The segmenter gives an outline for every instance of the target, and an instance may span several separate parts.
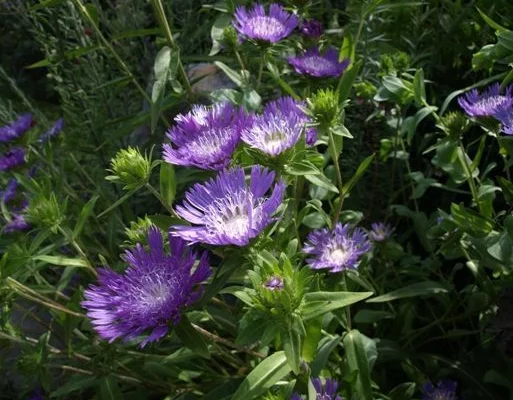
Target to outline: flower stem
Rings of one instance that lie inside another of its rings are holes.
[[[172,207],[168,204],[167,203],[157,190],[149,183],[148,182],[145,186],[149,191],[149,192],[153,194],[166,209],[171,215],[177,218],[180,218],[176,213]]]

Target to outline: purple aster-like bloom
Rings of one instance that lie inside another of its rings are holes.
[[[268,279],[264,285],[265,288],[272,291],[277,290],[282,290],[284,287],[283,279],[281,277],[277,276],[273,276]]]
[[[288,58],[288,62],[292,65],[297,73],[309,75],[316,77],[337,77],[341,75],[349,65],[351,60],[345,59],[339,62],[338,58],[339,54],[337,50],[333,48],[330,48],[322,54],[317,46],[308,50],[304,53],[298,56]]]
[[[503,107],[507,108],[513,105],[512,87],[511,86],[507,88],[505,93],[501,95],[500,92],[500,87],[498,83],[495,83],[482,93],[480,95],[476,88],[458,98],[458,103],[469,116],[477,117],[484,116],[492,116],[498,109]]]
[[[270,189],[275,177],[275,173],[255,164],[251,169],[250,185],[246,183],[244,170],[239,167],[220,172],[217,177],[211,179],[203,184],[195,184],[185,195],[186,199],[181,206],[176,207],[176,213],[195,226],[172,226],[173,234],[193,243],[199,242],[215,245],[230,245],[243,246],[248,244],[251,239],[259,235],[265,227],[273,221],[272,215],[281,204],[286,185],[283,181],[276,183],[270,195],[265,196]]]
[[[7,222],[4,226],[3,231],[6,233],[10,233],[20,231],[25,231],[30,229],[31,227],[30,223],[26,220],[24,215],[20,213],[12,213],[11,216],[11,220]]]
[[[302,34],[307,37],[315,39],[319,38],[322,34],[323,33],[323,29],[322,24],[318,21],[314,19],[309,19],[311,20],[305,20],[302,24],[300,28]]]
[[[118,338],[128,341],[144,333],[149,333],[139,346],[143,347],[148,343],[161,339],[167,332],[169,323],[175,324],[179,322],[181,309],[197,301],[203,291],[194,287],[209,277],[210,271],[206,252],[201,255],[196,268],[193,268],[199,256],[192,251],[181,238],[169,237],[171,256],[164,253],[162,236],[158,228],[152,227],[148,233],[149,252],[140,244],[125,253],[124,260],[130,265],[122,275],[110,269],[101,269],[98,274],[99,286],[92,285],[84,291],[85,300],[80,304],[85,308],[94,328],[102,338],[112,342]]]
[[[0,171],[6,171],[16,167],[20,165],[24,164],[26,151],[20,147],[14,147],[7,151],[0,159]]]
[[[384,223],[372,223],[371,226],[372,230],[369,233],[370,238],[374,241],[377,242],[382,242],[386,240],[392,233],[393,232],[393,228],[388,224]]]
[[[64,126],[64,119],[60,117],[48,131],[42,134],[40,138],[40,142],[44,143],[45,142],[52,139],[58,135],[62,130]]]
[[[450,380],[443,380],[438,382],[435,386],[430,382],[424,384],[423,387],[424,394],[423,396],[423,400],[457,400],[457,396],[456,392],[457,388],[457,382]]]
[[[329,269],[330,272],[339,272],[346,269],[357,268],[361,256],[369,251],[371,246],[366,234],[362,229],[358,228],[351,231],[348,224],[337,223],[334,230],[323,229],[314,231],[308,235],[306,244],[302,250],[313,257],[306,260],[312,269]]]
[[[339,384],[336,380],[332,379],[326,379],[324,386],[320,378],[313,378],[312,383],[316,391],[316,400],[343,400],[342,397],[337,394],[337,391]],[[293,393],[290,400],[302,400],[299,394]]]
[[[492,116],[501,122],[501,131],[508,135],[513,135],[513,105],[509,104],[510,105],[503,105],[498,107]]]
[[[8,180],[5,190],[1,191],[0,192],[0,201],[3,201],[4,203],[8,203],[14,199],[16,195],[16,191],[19,185],[18,181],[14,178],[12,178]]]
[[[234,151],[240,140],[240,133],[242,129],[248,122],[248,118],[243,110],[235,108],[227,103],[207,107],[202,105],[195,105],[190,113],[179,115],[175,118],[176,125],[168,131],[167,136],[173,144],[163,144],[164,151],[163,157],[166,162],[179,165],[196,167],[209,170],[220,170],[227,166]]]
[[[4,143],[9,142],[16,139],[20,137],[31,127],[33,122],[33,118],[31,114],[27,113],[20,116],[14,121],[8,125],[0,127],[0,143]]]
[[[252,147],[256,148],[269,155],[275,156],[294,146],[299,140],[303,131],[306,131],[306,140],[307,144],[311,145],[315,142],[317,135],[316,129],[310,128],[305,128],[305,124],[311,121],[309,117],[299,108],[306,105],[296,101],[291,97],[283,97],[279,99],[268,103],[265,108],[263,114],[258,115],[253,118],[253,123],[242,130],[241,137],[243,141]]]
[[[238,6],[235,11],[233,25],[238,32],[245,38],[275,43],[289,36],[299,23],[299,18],[295,15],[286,11],[281,5],[274,3],[270,5],[268,14],[266,14],[263,5],[257,4],[249,10],[243,6]]]

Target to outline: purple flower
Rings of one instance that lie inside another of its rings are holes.
[[[27,222],[24,215],[19,213],[12,213],[11,216],[11,220],[7,222],[4,226],[3,231],[6,233],[10,233],[18,231],[25,231],[31,228],[31,224]]]
[[[181,309],[197,301],[203,292],[195,287],[210,276],[210,268],[207,261],[207,253],[201,254],[197,268],[193,269],[199,256],[187,247],[185,242],[179,238],[169,237],[171,255],[164,254],[163,239],[159,230],[153,226],[148,233],[149,253],[140,244],[125,253],[124,260],[130,265],[123,275],[109,269],[99,269],[99,286],[92,285],[84,291],[85,300],[80,304],[85,308],[94,328],[102,338],[112,342],[118,338],[128,341],[144,333],[149,333],[139,346],[143,347],[148,343],[161,339],[167,332],[169,323],[175,324],[179,322]]]
[[[22,115],[15,121],[6,126],[0,127],[0,143],[4,143],[9,142],[16,139],[20,137],[32,126],[33,118],[31,114],[27,113]]]
[[[306,260],[312,269],[329,269],[330,272],[339,272],[346,269],[357,268],[361,256],[369,251],[371,246],[366,233],[358,227],[350,232],[350,228],[348,224],[337,223],[335,229],[331,231],[324,229],[314,231],[308,235],[307,240],[308,242],[302,250],[313,257]]]
[[[43,143],[54,138],[55,137],[61,132],[64,126],[64,119],[60,118],[54,124],[48,131],[41,135],[40,140]]]
[[[20,165],[24,164],[26,151],[20,147],[13,147],[4,154],[0,159],[0,171],[6,171],[16,167]]]
[[[301,110],[299,106],[305,106],[304,103],[297,102],[291,97],[283,97],[279,99],[268,103],[265,108],[263,114],[253,117],[253,123],[242,130],[241,137],[243,141],[252,147],[272,156],[276,156],[295,145],[299,140],[303,131],[306,129],[306,140],[307,144],[311,145],[315,142],[317,135],[316,129],[310,128],[305,128],[305,124],[311,121],[308,116]]]
[[[8,180],[5,190],[1,191],[0,192],[0,201],[4,201],[2,202],[7,203],[14,199],[16,195],[16,191],[19,185],[18,181],[14,178],[12,178]]]
[[[456,389],[457,391],[457,382],[450,380],[442,380],[437,383],[436,387],[430,382],[424,384],[423,387],[424,394],[423,396],[423,400],[457,400]]]
[[[388,224],[384,223],[372,223],[371,226],[372,230],[369,233],[370,238],[374,241],[377,242],[382,242],[386,240],[392,233],[393,232],[393,228]]]
[[[163,158],[168,163],[186,166],[194,166],[202,169],[219,170],[227,166],[231,156],[240,140],[240,132],[248,122],[248,118],[243,110],[236,109],[231,105],[227,103],[208,107],[201,105],[194,106],[191,112],[184,115],[178,115],[175,119],[176,125],[168,131],[167,136],[173,144],[163,144],[164,151]]]
[[[459,104],[469,116],[477,117],[482,116],[492,116],[498,109],[503,107],[507,108],[513,105],[512,88],[511,86],[506,89],[506,93],[502,95],[500,93],[500,87],[498,83],[492,85],[485,91],[481,95],[475,88],[457,99]]]
[[[288,58],[288,62],[292,65],[297,73],[309,75],[317,77],[339,77],[349,65],[351,60],[345,59],[339,62],[338,57],[338,51],[333,48],[328,49],[324,54],[321,54],[318,47],[315,47],[310,49],[301,55]]]
[[[28,399],[29,400],[45,400],[42,393],[40,389],[36,389],[31,395]]]
[[[306,36],[307,37],[315,39],[319,38],[322,34],[323,33],[323,29],[322,24],[318,21],[314,19],[309,19],[311,20],[304,20],[300,28],[302,35]]]
[[[277,276],[273,276],[268,279],[264,285],[265,288],[272,291],[277,290],[282,290],[284,286],[283,279]]]
[[[492,116],[497,119],[501,124],[501,131],[508,135],[513,135],[513,106],[511,104],[498,106],[496,110]]]
[[[263,5],[257,4],[250,10],[243,6],[238,6],[235,12],[234,17],[233,26],[242,36],[250,39],[259,40],[275,43],[289,36],[299,23],[299,18],[295,15],[287,12],[281,5],[273,3],[269,8],[269,15],[266,14]]]
[[[276,183],[270,195],[265,196],[274,181],[275,173],[255,164],[251,169],[251,175],[249,186],[246,182],[244,170],[239,167],[220,172],[217,177],[211,179],[203,184],[195,184],[185,195],[186,199],[181,206],[176,207],[177,214],[196,226],[173,226],[173,234],[193,243],[199,242],[216,245],[230,245],[243,246],[248,244],[251,239],[259,235],[265,227],[273,221],[272,215],[281,203],[286,186],[283,181]]]
[[[337,391],[339,384],[336,380],[332,379],[326,379],[324,386],[320,378],[313,378],[312,382],[317,394],[316,399],[319,400],[343,400],[337,393]],[[301,400],[301,397],[297,393],[293,393],[290,400]]]

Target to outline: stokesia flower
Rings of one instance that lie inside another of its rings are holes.
[[[26,152],[23,148],[19,147],[14,147],[7,151],[0,159],[0,171],[6,171],[21,165],[25,162],[25,156]]]
[[[438,382],[435,386],[430,382],[424,384],[423,387],[424,394],[423,396],[423,400],[457,400],[456,389],[457,391],[457,382],[450,380],[443,380]]]
[[[249,10],[243,6],[238,6],[235,12],[233,24],[235,28],[243,37],[256,40],[260,40],[268,42],[275,43],[289,36],[299,23],[299,20],[297,16],[286,11],[281,5],[274,3],[270,5],[268,14],[266,14],[263,5],[258,4]]]
[[[111,342],[121,337],[126,341],[145,333],[149,333],[139,346],[143,347],[148,343],[161,339],[168,331],[168,326],[179,322],[182,309],[198,300],[203,290],[195,287],[210,276],[210,268],[207,261],[207,252],[201,254],[196,268],[194,268],[199,255],[191,250],[182,239],[169,236],[171,255],[164,254],[163,239],[159,229],[153,226],[148,232],[149,253],[140,244],[125,253],[124,260],[130,265],[122,275],[108,268],[99,270],[99,284],[90,286],[84,293],[85,300],[80,304],[85,308],[94,328],[102,338]]]
[[[492,116],[498,109],[503,107],[507,108],[513,105],[512,86],[508,87],[503,95],[500,94],[500,87],[498,83],[496,83],[480,94],[475,88],[464,95],[458,98],[458,103],[469,116],[477,117],[484,116]]]
[[[12,213],[11,216],[11,220],[7,222],[4,226],[3,231],[6,233],[10,233],[18,231],[25,231],[31,228],[30,224],[26,219],[24,215],[19,213]]]
[[[309,19],[311,20],[305,20],[302,24],[300,29],[302,34],[307,37],[315,39],[319,38],[322,35],[323,31],[322,24],[318,21],[314,19]]]
[[[313,378],[312,383],[316,391],[316,400],[343,400],[342,397],[337,394],[337,391],[339,384],[336,380],[332,379],[326,379],[324,386],[320,378]],[[298,393],[293,393],[290,400],[302,400]]]
[[[186,199],[181,206],[176,207],[177,214],[194,225],[190,226],[172,226],[173,234],[193,243],[199,242],[215,245],[229,245],[244,246],[248,244],[251,239],[259,235],[265,227],[273,221],[272,215],[281,204],[286,185],[282,180],[276,183],[269,196],[265,196],[270,189],[276,174],[258,165],[252,166],[249,186],[246,182],[244,170],[239,167],[220,172],[217,177],[211,179],[203,184],[195,184],[185,195]]]
[[[393,232],[393,228],[388,224],[384,223],[372,223],[371,226],[372,230],[369,233],[370,238],[374,241],[377,242],[382,242],[386,240],[392,233]]]
[[[350,59],[344,59],[339,62],[339,54],[337,50],[333,48],[328,49],[325,53],[321,54],[318,47],[315,47],[308,50],[304,53],[298,56],[288,58],[288,62],[292,65],[297,73],[309,75],[316,77],[337,77],[341,75],[350,64]]]
[[[64,119],[60,118],[54,124],[48,131],[41,135],[40,140],[43,143],[54,138],[55,137],[61,132],[64,126]]]
[[[234,108],[231,104],[225,103],[208,107],[201,105],[194,106],[191,112],[184,115],[178,115],[175,119],[176,125],[168,131],[167,136],[172,143],[163,145],[164,150],[163,157],[166,162],[173,164],[185,166],[194,166],[202,169],[213,170],[220,170],[227,166],[234,151],[240,140],[240,132],[248,122],[248,118],[243,110]]]
[[[306,260],[310,267],[314,269],[329,269],[330,272],[339,272],[344,270],[357,268],[360,260],[361,256],[369,251],[371,246],[366,234],[362,229],[358,228],[351,231],[348,224],[337,223],[335,229],[331,231],[324,229],[314,231],[308,235],[306,244],[302,250],[312,257]]]
[[[4,143],[9,142],[16,139],[20,137],[31,127],[33,122],[33,118],[31,114],[27,113],[20,116],[16,120],[9,124],[0,128],[0,143]]]
[[[501,124],[501,131],[508,135],[513,135],[513,105],[502,105],[497,108],[493,115],[493,117],[497,119]]]
[[[0,201],[3,201],[4,203],[8,203],[14,199],[16,195],[16,191],[19,185],[18,181],[14,178],[12,178],[8,180],[5,190],[1,191],[0,194]]]
[[[275,156],[294,146],[299,140],[303,131],[306,131],[306,140],[307,144],[311,145],[315,142],[317,135],[316,129],[310,128],[306,128],[305,124],[311,121],[309,117],[298,107],[306,104],[295,101],[292,97],[284,97],[277,100],[269,102],[265,108],[263,114],[258,115],[253,118],[253,123],[242,130],[241,137],[243,141],[252,147],[256,148],[269,155]]]

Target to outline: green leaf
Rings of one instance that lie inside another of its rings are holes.
[[[453,220],[459,227],[459,228],[473,236],[479,238],[485,237],[493,230],[494,226],[493,222],[474,211],[466,208],[461,204],[451,203],[451,213]]]
[[[415,297],[420,296],[428,296],[443,293],[448,293],[448,289],[439,283],[432,281],[426,281],[407,286],[393,291],[389,293],[370,299],[365,302],[370,303],[378,303],[387,302],[399,299]]]
[[[82,259],[75,258],[71,258],[60,256],[41,255],[33,257],[34,260],[42,261],[53,265],[64,266],[87,267],[89,266],[86,261]]]
[[[219,61],[215,61],[214,64],[224,72],[237,86],[242,87],[243,85],[243,80],[242,75],[231,68],[225,64]]]
[[[98,45],[91,45],[93,46],[88,46],[74,49],[64,52],[64,58],[69,60],[73,60],[81,56],[88,54],[97,50],[102,49],[102,46]],[[50,59],[43,59],[24,68],[28,69],[39,68],[49,66],[53,64],[53,59],[58,60],[60,59],[57,57]]]
[[[423,69],[421,68],[416,71],[414,78],[413,85],[414,83],[414,89],[415,101],[418,106],[420,106],[424,104],[426,100],[426,95]]]
[[[370,292],[323,292],[313,292],[305,294],[301,311],[304,321],[317,317],[340,308],[342,308],[370,297],[374,293]]]
[[[112,376],[101,378],[100,383],[100,400],[120,400],[125,399],[120,389],[116,378]]]
[[[292,316],[292,321],[281,333],[284,351],[287,358],[288,365],[295,374],[299,373],[301,358],[301,351],[304,338],[306,334],[303,324],[299,316]]]
[[[344,195],[348,195],[354,186],[359,180],[363,175],[370,165],[373,160],[375,156],[375,153],[370,156],[364,159],[360,164],[357,169],[355,173],[343,187],[343,191]]]
[[[134,38],[138,37],[151,36],[157,35],[161,32],[161,28],[151,28],[147,29],[139,29],[126,31],[115,34],[111,37],[111,41],[115,41],[123,39]]]
[[[476,7],[479,13],[486,23],[491,27],[496,30],[500,32],[504,32],[509,30],[494,21],[483,12],[477,7]]]
[[[346,70],[340,79],[337,88],[338,97],[341,104],[349,97],[352,87],[362,65],[362,61],[360,59],[358,62],[354,63],[350,66],[348,70]]]
[[[211,31],[212,47],[208,55],[213,56],[219,53],[222,48],[222,42],[224,38],[224,33],[225,29],[231,25],[232,16],[226,13],[221,13],[217,18],[212,26]]]
[[[327,363],[330,355],[332,351],[336,348],[341,340],[341,337],[337,335],[329,337],[323,338],[320,342],[317,351],[317,355],[310,365],[311,369],[312,376],[318,376]]]
[[[352,62],[354,62],[355,58],[355,48],[354,39],[350,31],[348,30],[345,35],[344,38],[342,45],[339,52],[339,60],[348,59]]]
[[[107,214],[111,211],[118,207],[121,204],[130,198],[138,189],[139,188],[136,188],[131,190],[124,195],[120,198],[113,204],[97,216],[98,219]]]
[[[39,4],[34,5],[30,7],[30,10],[34,10],[35,11],[37,10],[62,4],[66,2],[66,0],[40,0]]]
[[[160,166],[160,194],[165,201],[167,205],[171,206],[175,198],[176,190],[176,180],[174,166],[166,162],[162,162]]]
[[[94,4],[92,4],[88,3],[90,4],[85,4],[84,7],[87,13],[94,24],[96,26],[98,26],[99,21],[98,10]]]
[[[362,400],[373,400],[371,384],[369,362],[364,345],[364,341],[363,337],[358,330],[352,330],[344,337],[343,341],[349,372],[351,374],[355,374],[356,378],[356,382],[354,384],[354,389],[358,396]]]
[[[84,205],[82,209],[74,229],[73,232],[72,237],[75,239],[79,236],[83,229],[86,221],[89,216],[90,216],[99,197],[100,196],[94,196]]]
[[[287,362],[287,359],[283,351],[278,351],[265,359],[254,368],[244,380],[235,393],[232,398],[232,400],[249,400],[259,398],[260,395],[291,372],[291,369]]]
[[[337,188],[328,178],[321,174],[322,175],[316,175],[306,174],[308,175],[304,175],[305,179],[318,186],[327,190],[337,193],[339,192]]]
[[[306,160],[302,161],[298,161],[294,160],[292,163],[285,166],[285,170],[288,174],[297,176],[312,175],[318,175],[322,174],[320,170],[314,165],[310,162]]]
[[[62,385],[55,391],[51,393],[50,397],[54,398],[63,396],[73,392],[87,388],[93,386],[98,383],[98,378],[95,376],[88,376],[84,377],[83,375],[73,375],[67,382]],[[70,396],[65,396],[65,398],[70,398]]]
[[[179,324],[175,326],[175,331],[177,335],[184,344],[186,346],[193,351],[202,357],[210,360],[210,353],[206,342],[201,334],[192,326],[187,317],[184,314],[181,319]]]
[[[311,362],[315,358],[317,350],[318,345],[322,334],[321,330],[323,325],[323,320],[322,316],[317,317],[308,321],[305,326],[306,333],[302,349],[302,358],[307,362]]]

